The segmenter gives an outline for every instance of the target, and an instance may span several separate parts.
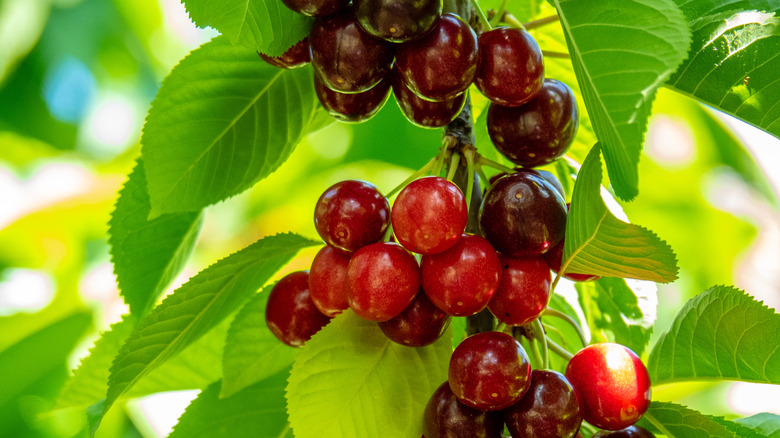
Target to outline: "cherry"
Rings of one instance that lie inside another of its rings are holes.
[[[391,216],[393,231],[399,243],[409,250],[421,254],[436,254],[451,248],[460,238],[466,227],[468,216],[465,198],[460,189],[453,183],[442,177],[425,177],[413,181],[401,190],[393,205]]]
[[[279,68],[292,69],[302,67],[310,62],[310,50],[308,40],[308,36],[294,45],[280,56],[276,57],[272,57],[258,51],[259,56],[268,63]]]
[[[530,384],[531,367],[525,350],[513,337],[501,332],[483,332],[468,337],[455,348],[449,363],[448,380],[453,392],[460,401],[470,407],[484,411],[495,411],[505,409],[520,400],[525,394]]]
[[[483,412],[469,407],[458,401],[446,380],[434,393],[429,400],[424,411],[423,436],[427,438],[502,438],[503,421],[499,412]]]
[[[502,268],[500,285],[496,293],[488,304],[490,311],[502,322],[509,325],[522,326],[539,317],[548,304],[551,294],[550,290],[551,280],[550,268],[542,257],[522,258],[513,258],[502,255],[500,257]]]
[[[513,163],[527,167],[535,167],[550,163],[562,156],[572,144],[578,125],[578,109],[574,95],[570,88],[560,81],[548,79],[544,81],[544,86],[529,102],[515,109],[490,103],[487,119],[488,133],[497,150]]]
[[[309,271],[298,271],[289,274],[282,278],[272,289],[269,295],[265,315],[267,325],[273,334],[281,341],[290,346],[297,347],[301,346],[331,320],[319,311],[311,299],[308,283]]]
[[[563,375],[557,371],[533,370],[531,374],[531,382],[528,390],[521,400],[503,412],[505,422],[513,438],[571,438],[576,435],[582,422],[579,403],[573,387]]]
[[[480,227],[484,235],[498,251],[512,257],[530,257],[540,255],[559,243],[565,232],[567,212],[565,202],[561,194],[548,182],[540,176],[525,172],[505,176],[497,180],[484,196],[479,214]]]
[[[387,321],[378,323],[379,327],[388,338],[397,343],[414,347],[420,347],[428,345],[436,341],[443,333],[449,324],[451,318],[432,304],[421,289],[416,295],[412,303],[397,316]]]
[[[282,0],[283,3],[290,9],[301,14],[309,16],[326,16],[331,15],[348,6],[350,0]]]
[[[453,247],[441,253],[421,256],[421,267],[423,288],[427,296],[436,306],[452,316],[468,316],[473,315],[484,309],[497,290],[500,281],[501,267],[500,261],[494,249],[487,240],[479,236],[464,233]]]
[[[316,204],[314,217],[316,230],[326,243],[344,251],[352,252],[366,245],[381,241],[390,223],[390,206],[388,201],[375,186],[367,182],[355,180],[347,180],[335,184],[326,190],[320,197]]]
[[[546,253],[542,255],[554,273],[558,273],[562,263],[565,238],[559,243]],[[577,282],[598,280],[602,277],[596,275],[576,273],[570,273],[568,271],[564,274],[564,278]]]
[[[372,36],[394,42],[405,42],[420,38],[431,30],[442,12],[442,0],[355,0],[354,5],[356,18],[364,31]]]
[[[347,276],[348,288],[348,300],[350,308],[354,310],[357,315],[365,319],[379,322],[389,320],[399,315],[413,300],[420,286],[420,270],[414,257],[399,244],[390,242],[380,242],[363,247],[354,254],[348,265]]]
[[[326,86],[335,91],[350,93],[366,91],[378,84],[390,71],[392,66],[394,49],[390,43],[373,38],[361,30],[351,11],[348,10],[333,16],[316,18],[312,26],[309,38],[311,49],[312,64],[315,71]]]
[[[419,96],[427,100],[442,101],[453,98],[467,89],[474,79],[478,55],[476,34],[467,23],[454,14],[445,13],[431,32],[423,38],[400,46],[396,54],[396,67],[406,85]]]
[[[478,89],[495,104],[511,107],[519,106],[530,100],[541,89],[544,78],[543,56],[541,50],[531,35],[523,29],[515,28],[501,27],[482,33],[479,37],[479,59],[475,82]]]
[[[385,79],[369,90],[357,93],[343,93],[332,90],[325,85],[315,72],[314,79],[315,91],[323,108],[329,112],[329,114],[340,121],[348,123],[359,123],[367,120],[374,116],[385,105],[390,93],[390,80]]]
[[[422,99],[404,84],[403,80],[396,74],[393,81],[393,92],[396,101],[402,112],[409,122],[421,127],[430,128],[442,127],[453,121],[461,111],[465,103],[467,94],[466,92],[462,93],[451,99],[440,101],[431,101]]]
[[[593,435],[592,438],[654,438],[655,436],[650,432],[640,427],[634,425],[620,430],[612,431],[600,431]]]
[[[633,424],[645,413],[649,406],[651,395],[651,383],[647,369],[635,353],[623,345],[611,343],[601,343],[588,346],[581,350],[569,361],[565,374],[576,391],[583,408],[583,418],[593,425],[602,429],[615,430],[621,429]]]
[[[352,255],[327,245],[317,252],[310,269],[309,280],[309,287],[312,300],[317,308],[325,315],[333,317],[348,308],[346,275],[348,263]]]
[[[559,179],[552,173],[548,171],[540,169],[521,168],[517,168],[514,173],[522,173],[524,172],[534,174],[540,176],[546,180],[554,187],[558,190],[561,196],[565,198],[565,191]],[[508,175],[508,174],[503,172],[492,176],[489,180],[491,186],[501,177]]]

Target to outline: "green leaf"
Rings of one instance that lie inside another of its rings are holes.
[[[735,420],[737,422],[764,435],[769,438],[780,438],[780,415],[769,413],[761,413],[752,416]]]
[[[362,320],[349,310],[334,319],[305,345],[294,363],[287,389],[288,413],[296,438],[362,438],[366,437],[401,438],[417,437],[421,435],[423,411],[428,400],[438,386],[447,379],[447,368],[452,349],[449,331],[432,345],[420,348],[407,347],[391,342],[373,322]]]
[[[676,381],[689,381],[707,379],[727,379],[763,383],[780,383],[780,351],[777,347],[780,343],[780,315],[740,290],[732,287],[716,286],[689,300],[680,311],[670,329],[659,338],[649,358],[648,367],[652,381],[655,385]]]
[[[670,246],[650,231],[640,226],[623,222],[616,218],[608,209],[601,196],[601,174],[600,147],[597,145],[592,149],[581,168],[573,191],[571,206],[566,226],[566,236],[562,269],[567,272],[593,274],[606,277],[622,277],[666,283],[676,279],[678,270],[676,258]]]
[[[677,404],[662,402],[652,402],[648,410],[638,424],[652,432],[664,434],[669,438],[761,438],[763,436],[748,428],[723,418],[706,415]]]
[[[780,70],[780,0],[722,0],[692,1],[676,0],[689,22],[694,35],[689,59],[672,75],[667,84],[674,89],[780,137],[780,82],[776,73]]]
[[[638,194],[638,163],[653,99],[657,90],[675,70],[686,57],[691,38],[690,31],[684,16],[672,0],[552,0],[559,14],[576,75],[584,96],[585,103],[598,139],[603,146],[609,175],[618,198],[632,200]]]
[[[182,269],[195,243],[202,221],[202,213],[185,213],[167,214],[152,220],[148,220],[151,209],[143,163],[139,160],[120,193],[118,201],[109,223],[109,241],[114,269],[120,291],[129,307],[132,314],[142,316],[153,307],[158,297]]]
[[[193,400],[180,418],[169,438],[223,437],[240,438],[293,438],[292,432],[287,422],[285,407],[284,389],[289,370],[285,369],[226,398],[219,398],[220,382],[214,383]]]
[[[223,359],[223,366],[224,374],[220,397],[227,397],[290,366],[297,356],[299,349],[288,346],[278,340],[268,328],[265,319],[265,310],[271,287],[270,284],[260,293],[254,295],[238,313],[228,333]]]
[[[106,412],[116,399],[133,387],[139,380],[199,338],[226,318],[234,311],[302,248],[320,243],[292,234],[281,234],[265,238],[221,260],[198,274],[170,295],[142,321],[123,345],[111,367],[105,408]]]
[[[279,69],[264,62],[254,52],[242,47],[231,46],[224,37],[218,37],[194,51],[178,64],[163,82],[148,114],[142,137],[144,162],[152,208],[151,217],[172,212],[197,211],[208,205],[242,192],[277,169],[289,156],[320,108],[315,95],[310,67],[292,70]]]
[[[248,48],[275,56],[279,56],[296,43],[300,41],[308,35],[313,19],[297,13],[288,8],[279,0],[259,0],[255,1],[233,0],[212,1],[208,0],[183,0],[192,21],[200,27],[210,26],[218,30],[234,44],[240,44]]]

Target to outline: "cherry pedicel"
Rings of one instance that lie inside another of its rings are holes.
[[[267,325],[273,334],[280,340],[286,344],[295,347],[300,347],[331,320],[319,311],[311,299],[308,283],[309,271],[298,271],[289,274],[282,278],[272,289],[269,295],[265,315]]]
[[[484,412],[469,407],[458,401],[446,380],[434,393],[429,400],[424,411],[423,438],[501,438],[503,430],[503,420],[499,412]]]
[[[460,401],[470,407],[484,411],[495,411],[505,409],[520,400],[526,392],[530,384],[531,367],[525,349],[512,337],[502,332],[483,332],[468,337],[456,347],[450,359],[448,375],[448,381],[453,392]]]
[[[405,42],[420,38],[430,31],[436,23],[442,11],[442,0],[354,0],[355,15],[360,25],[365,32],[375,37],[394,42]]]
[[[279,68],[292,69],[302,67],[310,62],[310,49],[307,37],[300,41],[294,45],[280,56],[274,57],[258,52],[259,56],[268,63]]]
[[[594,434],[592,438],[654,438],[655,436],[650,432],[640,427],[633,425],[635,426],[630,426],[624,429],[613,431],[600,431]]]
[[[543,56],[541,50],[531,35],[524,30],[516,28],[501,27],[482,33],[479,37],[479,60],[475,83],[478,89],[495,104],[514,107],[519,106],[529,101],[541,89],[544,78]]]
[[[502,255],[500,257],[502,268],[500,285],[496,293],[488,304],[491,313],[502,322],[508,325],[520,326],[528,323],[540,316],[547,306],[551,295],[550,287],[551,283],[550,267],[542,257],[522,258],[513,258]]]
[[[316,307],[324,314],[330,317],[334,317],[342,311],[348,308],[347,292],[348,292],[346,279],[347,269],[351,254],[342,251],[326,245],[316,255],[311,266],[309,276],[309,287],[312,299]]]
[[[593,425],[602,429],[619,430],[637,422],[649,407],[651,395],[651,383],[646,367],[635,353],[623,345],[611,343],[592,344],[581,350],[568,362],[565,375],[577,392],[583,411],[583,418]]]
[[[387,321],[378,323],[379,327],[388,338],[397,343],[412,347],[420,347],[428,345],[436,341],[448,327],[451,317],[433,305],[421,289],[410,305],[399,315]]]
[[[320,102],[324,109],[333,117],[342,122],[349,123],[359,123],[369,119],[379,112],[386,102],[390,94],[390,80],[384,79],[377,85],[366,91],[355,93],[343,93],[332,90],[325,85],[315,72],[314,77],[315,91]]]
[[[531,382],[528,390],[521,400],[503,412],[504,418],[512,437],[519,438],[571,438],[576,435],[582,422],[579,403],[573,387],[561,373],[555,371],[539,370],[533,370],[531,374]]]
[[[467,92],[462,93],[451,99],[440,101],[431,101],[422,99],[404,84],[402,79],[400,79],[399,74],[393,74],[394,78],[392,87],[396,102],[407,120],[415,125],[427,128],[433,128],[442,127],[453,121],[461,111],[466,101]]]

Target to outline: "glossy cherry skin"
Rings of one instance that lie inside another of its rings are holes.
[[[518,257],[531,257],[540,255],[546,252],[563,239],[565,231],[567,212],[565,201],[557,189],[540,176],[525,172],[505,176],[497,180],[484,196],[479,214],[480,226],[483,234],[498,251],[509,256]]]
[[[320,102],[325,110],[332,116],[341,122],[350,123],[360,123],[368,120],[381,110],[381,109],[387,101],[390,94],[390,81],[386,79],[370,89],[359,93],[343,93],[332,90],[325,85],[315,72],[314,79],[315,91]]]
[[[355,253],[349,263],[347,274],[349,307],[359,316],[365,319],[378,322],[390,320],[404,311],[414,299],[420,286],[420,270],[415,258],[399,244],[390,242],[380,242],[363,247]]]
[[[399,243],[409,250],[421,254],[433,254],[440,253],[452,247],[459,240],[465,229],[468,219],[467,207],[464,195],[456,185],[444,178],[431,176],[414,180],[400,191],[392,207],[391,219],[394,233]]]
[[[354,0],[354,13],[363,30],[374,37],[397,43],[410,41],[421,37],[428,33],[436,23],[442,11],[442,0]]]
[[[347,267],[352,254],[325,245],[317,254],[313,260],[309,275],[309,287],[312,299],[316,307],[325,315],[333,317],[349,307],[347,297],[348,289],[346,279]]]
[[[347,180],[335,184],[326,190],[320,197],[316,204],[314,214],[315,226],[320,236],[329,245],[348,252],[353,252],[366,245],[378,242],[382,239],[390,223],[390,207],[389,202],[375,186],[367,182],[355,180]]]
[[[611,343],[592,344],[579,351],[568,363],[565,375],[575,389],[583,409],[583,418],[591,424],[601,429],[614,430],[622,429],[633,424],[640,419],[649,407],[651,396],[651,383],[646,367],[635,353],[623,345]]]
[[[552,270],[557,274],[560,269],[562,263],[564,246],[565,244],[565,237],[563,240],[546,253],[543,256]],[[600,276],[587,274],[575,273],[570,273],[568,272],[564,274],[564,278],[577,282],[597,280],[601,278]]]
[[[312,64],[316,73],[327,87],[335,91],[346,93],[355,93],[365,91],[377,85],[390,71],[392,66],[394,48],[392,44],[372,37],[361,30],[351,11],[351,9],[333,16],[317,18],[312,26],[309,37],[311,52]]]
[[[308,283],[309,271],[298,271],[289,274],[282,278],[272,289],[269,295],[265,315],[267,325],[273,334],[280,340],[289,346],[300,347],[331,320],[319,311],[311,299]]]
[[[287,69],[293,69],[305,66],[310,62],[310,49],[307,37],[300,41],[294,45],[280,56],[278,57],[271,57],[258,51],[259,56],[268,63],[277,67]]]
[[[458,401],[447,382],[444,382],[434,393],[427,403],[424,413],[423,438],[502,438],[503,421],[499,412],[483,412],[469,407]]]
[[[396,68],[405,84],[416,94],[426,100],[442,101],[453,98],[467,89],[474,79],[478,54],[476,34],[467,23],[454,14],[445,13],[431,32],[423,38],[400,46],[396,54]]]
[[[489,136],[497,150],[513,163],[527,167],[535,167],[550,163],[564,155],[573,142],[578,125],[578,109],[574,95],[570,88],[561,82],[549,79],[544,81],[544,86],[528,103],[516,108],[512,108],[491,104],[488,109],[487,124]]]
[[[462,93],[453,98],[442,101],[435,101],[425,100],[421,98],[405,85],[397,74],[393,82],[393,92],[397,104],[408,121],[418,126],[426,128],[436,128],[445,126],[454,120],[463,108],[467,96],[467,92]]]
[[[655,438],[655,436],[650,432],[638,426],[630,426],[624,429],[613,431],[600,431],[594,434],[592,438]]]
[[[501,267],[500,261],[494,249],[487,240],[479,236],[464,233],[453,247],[441,253],[423,256],[421,260],[422,282],[425,293],[436,306],[452,316],[468,316],[473,315],[484,309],[497,290],[500,281]]]
[[[565,191],[559,179],[552,173],[548,171],[540,169],[520,168],[516,168],[514,173],[528,173],[535,174],[542,177],[546,180],[554,187],[558,190],[561,196],[565,198]],[[508,175],[507,173],[502,172],[491,177],[489,181],[492,186],[500,177]]]
[[[501,27],[482,33],[479,37],[479,59],[475,82],[478,89],[495,104],[511,107],[519,106],[531,100],[541,88],[544,80],[543,56],[541,50],[531,35],[524,30],[516,28]]]
[[[576,435],[582,422],[579,403],[575,391],[564,375],[556,371],[540,370],[533,370],[531,374],[531,381],[528,391],[521,400],[503,412],[504,417],[507,427],[513,438],[571,438]]]
[[[496,293],[487,305],[493,315],[502,322],[508,325],[521,326],[527,324],[540,316],[547,306],[551,295],[550,289],[551,281],[550,269],[543,257],[516,258],[500,255],[502,269],[500,285]]]
[[[436,341],[448,327],[451,317],[433,305],[421,289],[410,305],[397,316],[387,321],[378,323],[379,327],[388,338],[399,344],[414,347],[420,347],[428,345]]]
[[[301,14],[309,16],[329,16],[348,6],[350,0],[282,0],[283,3],[290,9]]]
[[[484,411],[496,411],[505,409],[519,401],[526,393],[530,385],[531,367],[525,350],[513,337],[501,332],[483,332],[468,337],[457,346],[453,353],[449,364],[448,379],[452,391],[460,401],[470,407]]]

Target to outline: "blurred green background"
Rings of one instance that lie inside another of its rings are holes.
[[[119,190],[141,149],[138,143],[145,113],[163,77],[187,52],[218,34],[210,29],[196,29],[177,0],[0,0],[0,437],[86,437],[86,418],[83,411],[50,411],[65,380],[101,332],[128,310],[118,294],[108,251],[106,226]],[[687,299],[715,284],[735,284],[776,309],[780,305],[780,216],[777,209],[779,140],[721,117],[682,96],[662,89],[657,99],[640,171],[640,198],[622,207],[630,219],[664,237],[677,252],[681,269],[679,281],[659,287],[658,323],[653,338],[661,334]],[[190,262],[170,290],[205,266],[263,236],[287,230],[314,237],[312,208],[321,191],[337,181],[348,178],[367,179],[387,192],[437,152],[441,132],[417,128],[406,122],[391,100],[376,118],[359,126],[334,124],[306,138],[281,170],[243,194],[207,209],[205,224]],[[675,400],[711,414],[739,416],[767,410],[767,400],[780,400],[778,388],[747,384],[713,383],[657,387],[655,400]],[[101,427],[98,437],[164,437],[195,392],[152,396],[113,410]],[[283,273],[307,268],[316,249],[301,254]],[[565,74],[567,65],[554,62],[550,69]],[[477,114],[485,102],[475,97]]]

